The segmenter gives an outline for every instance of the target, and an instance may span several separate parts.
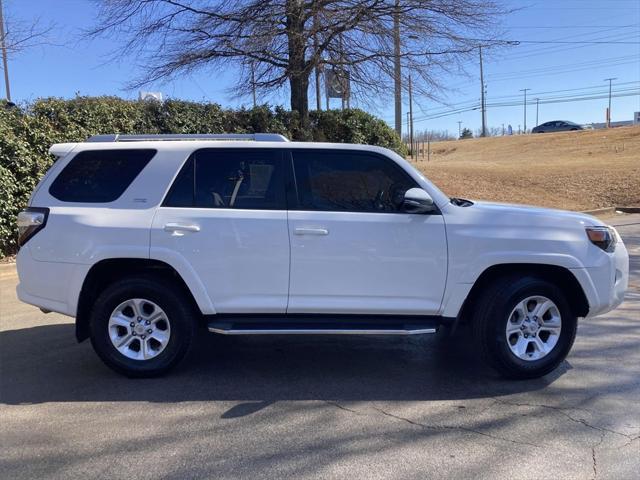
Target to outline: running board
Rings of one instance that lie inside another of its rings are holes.
[[[296,319],[281,321],[276,321],[269,319],[258,321],[236,319],[230,320],[215,319],[208,323],[208,330],[213,333],[228,335],[357,335],[409,335],[432,334],[437,333],[439,323],[432,320],[407,323],[402,322],[401,318],[395,317],[393,321],[353,321],[353,319],[333,319],[329,321],[320,321],[312,317],[307,320]]]

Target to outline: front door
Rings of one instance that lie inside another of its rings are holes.
[[[437,314],[442,300],[447,272],[447,251],[444,221],[440,214],[410,214],[402,212],[402,198],[407,189],[420,186],[404,170],[391,159],[375,153],[328,149],[324,150],[292,150],[298,209],[289,211],[289,232],[291,240],[291,272],[288,313],[410,314]]]
[[[262,148],[212,148],[195,151],[184,165],[154,219],[151,236],[151,257],[185,263],[202,283],[217,313],[245,313],[249,312],[284,313],[286,309],[289,283],[289,240],[288,236],[283,154],[281,150]]]

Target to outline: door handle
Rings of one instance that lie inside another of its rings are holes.
[[[327,235],[329,234],[329,230],[325,228],[307,228],[299,227],[294,229],[294,233],[297,235]]]
[[[182,236],[186,232],[200,232],[200,226],[195,224],[168,223],[164,225],[164,231],[172,233],[173,236]]]

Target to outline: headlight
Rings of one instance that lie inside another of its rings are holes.
[[[617,236],[614,229],[612,227],[600,226],[595,226],[593,227],[586,227],[586,232],[589,239],[592,243],[608,253],[614,251],[617,240]]]

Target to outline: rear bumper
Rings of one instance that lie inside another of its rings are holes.
[[[48,310],[74,317],[76,312],[78,297],[85,276],[88,270],[89,266],[82,264],[36,261],[31,255],[28,248],[22,248],[19,252],[16,260],[19,283],[16,289],[17,297],[24,302]]]
[[[71,313],[66,303],[30,294],[25,289],[22,284],[18,284],[15,290],[20,301],[40,308],[44,310],[55,312],[70,316],[74,316],[75,312]]]
[[[629,257],[625,246],[620,239],[614,252],[607,254],[609,259],[600,266],[595,267],[572,269],[572,271],[582,286],[589,303],[589,312],[587,317],[592,317],[606,313],[614,309],[623,302],[628,285],[629,269]]]

